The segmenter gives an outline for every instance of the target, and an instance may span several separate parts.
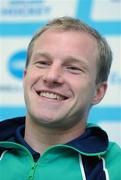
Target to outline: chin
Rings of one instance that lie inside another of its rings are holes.
[[[63,122],[62,124],[63,120],[62,119],[58,119],[53,117],[54,118],[47,117],[43,116],[45,117],[36,117],[36,121],[35,119],[36,123],[38,123],[41,127],[54,128],[58,128],[64,126],[63,124],[62,126]]]

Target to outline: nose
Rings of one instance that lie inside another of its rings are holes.
[[[62,69],[59,65],[53,64],[54,65],[50,65],[46,70],[43,76],[43,80],[46,84],[51,85],[55,84],[58,85],[63,84],[63,76]]]

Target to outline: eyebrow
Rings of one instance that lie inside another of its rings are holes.
[[[50,59],[52,59],[52,57],[49,53],[45,52],[36,52],[38,53],[33,54],[32,58],[33,56],[33,58],[44,57]]]
[[[85,58],[84,60],[82,57],[72,56],[67,56],[69,57],[65,58],[66,59],[66,63],[76,63],[80,65],[82,65],[86,67],[88,67],[88,64]]]

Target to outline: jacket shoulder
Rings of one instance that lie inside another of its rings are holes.
[[[119,178],[121,171],[121,150],[120,146],[113,142],[110,142],[109,145],[108,149],[104,157],[105,163],[104,163],[106,168],[108,171],[108,172],[110,179],[119,179]]]
[[[25,123],[25,117],[18,117],[16,118],[8,119],[0,122],[0,135],[1,133],[0,137],[0,141],[2,141],[6,140],[14,134],[17,128],[21,125]]]

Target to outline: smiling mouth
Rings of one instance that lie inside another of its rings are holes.
[[[37,94],[42,97],[44,97],[50,99],[61,101],[65,100],[68,98],[64,96],[59,94],[45,91],[37,91]]]

